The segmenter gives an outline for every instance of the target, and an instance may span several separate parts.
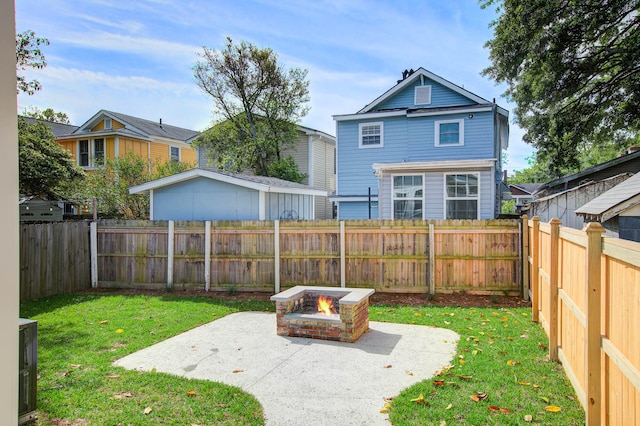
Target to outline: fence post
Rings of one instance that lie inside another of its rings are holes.
[[[562,222],[558,218],[553,218],[550,222],[550,260],[549,283],[549,309],[550,314],[549,323],[549,352],[550,360],[554,361],[558,361],[558,344],[559,340],[558,333],[558,315],[559,261],[559,228]]]
[[[204,253],[205,261],[205,269],[204,273],[205,277],[205,291],[209,291],[210,287],[211,275],[211,221],[205,221],[205,255]]]
[[[539,225],[540,219],[537,215],[532,218],[533,223],[532,242],[532,262],[531,266],[532,270],[531,277],[532,299],[532,321],[539,322],[539,269],[540,265],[539,252],[540,254],[539,245]]]
[[[168,236],[167,259],[167,290],[171,290],[173,283],[173,277],[174,245],[174,221],[170,220],[168,223]]]
[[[345,222],[340,220],[340,271],[341,287],[344,288],[346,287],[346,266],[345,243]]]
[[[587,235],[586,260],[586,273],[587,309],[585,313],[586,319],[585,359],[586,425],[593,426],[600,424],[602,407],[601,396],[601,306],[602,291],[601,272],[602,235],[605,231],[601,224],[592,221],[584,229]]]
[[[433,223],[429,223],[429,283],[430,281],[429,289],[429,293],[431,296],[435,295],[435,227]]]
[[[279,220],[274,220],[274,263],[275,293],[280,293],[280,227]]]
[[[530,290],[529,269],[529,248],[528,217],[526,214],[522,216],[521,228],[522,236],[522,265],[521,269],[522,273],[522,283],[523,293],[522,295],[524,300],[527,301],[530,299],[529,290]]]
[[[90,263],[91,285],[92,288],[98,288],[98,268],[97,261],[98,257],[97,248],[97,222],[90,222]]]

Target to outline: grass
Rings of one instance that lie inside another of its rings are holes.
[[[21,304],[21,316],[38,320],[39,340],[38,425],[128,424],[247,425],[264,425],[262,407],[253,396],[236,387],[205,381],[180,378],[161,373],[129,371],[112,365],[115,360],[194,327],[237,311],[274,311],[274,304],[268,301],[233,301],[204,297],[84,294],[49,298]],[[436,378],[423,381],[405,390],[388,403],[389,415],[394,425],[488,424],[517,425],[526,424],[525,416],[530,416],[533,424],[584,425],[584,413],[560,365],[548,360],[546,347],[547,339],[540,326],[530,321],[530,309],[411,307],[375,305],[370,307],[370,320],[444,327],[456,331],[461,337],[452,366]],[[561,407],[559,413],[545,411],[547,406]],[[476,403],[470,397],[487,395]]]

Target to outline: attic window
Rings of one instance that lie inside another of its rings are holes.
[[[417,105],[431,104],[431,85],[426,85],[424,86],[416,86],[414,93],[414,104]]]
[[[112,119],[110,118],[105,118],[104,121],[104,128],[105,130],[109,130],[112,129]]]

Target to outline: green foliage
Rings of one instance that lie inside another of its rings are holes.
[[[79,188],[79,193],[76,197],[87,201],[93,199],[97,200],[98,213],[102,217],[133,219],[148,219],[150,203],[148,195],[136,194],[129,194],[129,187],[141,184],[146,182],[190,169],[194,165],[187,163],[183,163],[170,160],[153,164],[150,172],[147,160],[128,151],[125,155],[114,159],[107,159],[104,166],[88,174],[86,186]]]
[[[514,214],[515,212],[515,200],[511,199],[512,200],[503,200],[501,206],[501,213],[504,214]]]
[[[55,200],[65,197],[64,187],[75,181],[82,180],[84,173],[81,168],[75,165],[72,155],[56,142],[49,126],[41,122],[37,122],[31,125],[26,122],[23,118],[19,117],[18,122],[19,156],[19,177],[20,195],[34,195]]]
[[[526,130],[525,141],[538,148],[539,158],[547,164],[553,175],[560,175],[563,169],[574,169],[580,166],[579,152],[597,145],[610,145],[615,140],[633,139],[638,133],[640,125],[640,30],[639,0],[567,2],[562,0],[481,0],[481,7],[497,6],[500,16],[492,23],[494,38],[485,44],[490,50],[491,65],[482,72],[496,81],[509,84],[505,95],[516,103],[515,118],[518,124]]]
[[[268,176],[274,177],[293,182],[302,183],[304,179],[306,179],[308,175],[300,172],[297,164],[292,156],[286,156],[279,159],[268,164],[267,168]]]
[[[31,117],[37,119],[56,123],[67,124],[71,124],[69,118],[67,114],[62,112],[55,112],[52,108],[48,108],[43,111],[36,107],[29,107],[29,109],[25,111],[24,116]]]
[[[17,93],[24,92],[32,96],[37,91],[41,89],[40,83],[36,80],[27,81],[25,77],[20,75],[20,72],[29,68],[40,69],[44,68],[47,64],[44,55],[40,49],[41,44],[43,46],[49,45],[49,41],[45,38],[36,37],[35,32],[28,30],[16,35],[16,51],[17,89]]]
[[[204,148],[212,163],[225,170],[240,172],[250,169],[257,175],[269,176],[269,163],[278,160],[283,149],[294,146],[297,135],[296,124],[308,111],[308,90],[307,71],[297,68],[286,70],[279,64],[277,54],[268,48],[259,48],[252,44],[243,41],[235,45],[231,38],[227,38],[226,48],[222,50],[204,48],[200,61],[193,68],[195,78],[199,87],[212,98],[217,119],[213,127],[194,143]]]

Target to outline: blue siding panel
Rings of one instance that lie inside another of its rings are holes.
[[[420,105],[416,106],[414,103],[414,97],[415,87],[421,85],[420,79],[405,88],[375,108],[376,110],[385,109],[428,107],[456,106],[467,105],[476,105],[476,102],[430,79],[424,78],[425,85],[431,85],[431,104],[427,105]]]
[[[155,190],[153,203],[154,215],[154,220],[259,220],[259,200],[258,191],[204,178],[196,178],[188,181],[182,182]]]

